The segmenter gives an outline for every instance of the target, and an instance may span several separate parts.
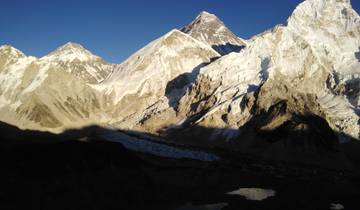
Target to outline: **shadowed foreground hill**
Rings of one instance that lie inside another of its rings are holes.
[[[201,206],[206,204],[221,203],[227,203],[226,209],[237,209],[241,208],[256,209],[327,209],[331,202],[339,202],[346,206],[354,206],[359,195],[360,184],[359,179],[353,172],[337,171],[291,164],[269,162],[265,162],[229,152],[225,157],[222,151],[213,151],[225,158],[230,158],[219,162],[189,164],[189,160],[173,160],[172,164],[166,159],[128,151],[120,143],[103,141],[98,136],[104,132],[111,132],[102,128],[92,127],[81,130],[71,130],[59,135],[47,133],[30,131],[23,131],[3,123],[0,130],[2,137],[0,154],[0,209],[21,209],[26,208],[49,209],[177,209],[190,203]],[[225,194],[242,187],[256,187],[276,190],[276,196],[261,202],[248,201],[242,197]],[[146,136],[142,133],[129,132],[134,136]]]

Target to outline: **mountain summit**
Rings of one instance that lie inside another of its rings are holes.
[[[57,68],[71,73],[91,83],[97,83],[101,81],[106,78],[112,69],[113,65],[106,63],[103,59],[98,56],[94,55],[89,51],[79,44],[75,43],[69,42],[53,51],[48,55],[42,57],[39,61],[46,64],[50,63],[57,66]]]
[[[1,46],[0,47],[0,54],[1,58],[8,57],[15,57],[20,58],[18,57],[23,57],[25,56],[24,53],[17,49],[9,45],[3,45]]]
[[[238,37],[232,33],[218,17],[213,14],[203,11],[189,24],[181,29],[181,31],[188,34],[196,39],[212,46],[216,51],[222,55],[227,54],[231,52],[239,52],[246,44],[244,40]]]
[[[89,51],[79,44],[70,42],[69,42],[64,45],[58,48],[45,57],[44,57],[40,59],[45,60],[57,62],[71,62],[75,61],[84,62],[91,60],[97,60],[102,59],[99,57],[94,55]]]

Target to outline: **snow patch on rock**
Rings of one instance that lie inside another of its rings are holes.
[[[261,201],[266,199],[270,197],[274,197],[276,194],[276,192],[275,191],[270,189],[252,188],[241,188],[239,189],[225,194],[232,195],[239,195],[244,197],[248,200]]]

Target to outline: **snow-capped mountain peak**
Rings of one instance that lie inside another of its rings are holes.
[[[306,28],[316,25],[320,25],[325,26],[330,29],[334,29],[334,27],[341,25],[346,27],[345,30],[336,30],[329,31],[332,33],[347,32],[349,28],[355,27],[359,27],[360,21],[359,16],[354,9],[353,9],[349,0],[307,0],[302,3],[298,5],[288,20],[288,24],[291,27],[296,28],[300,30]]]
[[[69,42],[64,45],[58,48],[45,57],[41,58],[41,60],[51,61],[60,62],[71,62],[76,61],[85,62],[87,61],[100,59],[99,57],[94,55],[89,51],[79,44],[70,42]]]
[[[162,43],[162,41],[166,41],[168,39],[172,39],[172,37],[176,37],[185,35],[185,34],[177,29],[173,29],[158,39],[159,43],[158,41],[158,44]]]
[[[193,67],[211,58],[220,56],[219,54],[209,46],[176,29],[174,29],[150,43],[131,56],[121,64],[117,66],[110,76],[101,83],[106,85],[110,82],[114,82],[117,83],[126,77],[136,75],[139,70],[144,71],[149,71],[149,74],[144,75],[143,73],[139,74],[139,78],[145,79],[156,73],[158,73],[164,77],[163,71],[168,72],[174,71],[179,68],[181,73],[191,71]],[[194,49],[198,50],[197,56],[189,57],[188,53],[192,53],[193,48]],[[136,80],[137,85],[141,81],[142,80]],[[174,75],[167,75],[170,77],[174,77]],[[123,84],[128,85],[129,81]],[[196,64],[192,64],[193,59]],[[124,88],[119,88],[124,92]]]
[[[25,55],[24,53],[17,49],[9,45],[4,45],[0,46],[0,55],[3,56],[10,56],[19,58],[20,57],[24,57]]]
[[[173,29],[171,30],[162,37],[160,38],[165,39],[168,37],[178,34],[183,33],[181,32],[177,29]]]
[[[98,85],[94,86],[107,100],[108,107],[116,107],[118,114],[111,119],[112,123],[129,128],[133,128],[139,123],[147,126],[149,130],[157,130],[161,124],[152,124],[144,120],[149,116],[166,110],[173,112],[171,107],[178,97],[180,97],[185,89],[195,78],[200,68],[220,55],[208,45],[176,29],[174,29],[155,40],[131,56],[123,63],[115,67],[111,75]]]
[[[114,65],[106,63],[103,59],[98,56],[94,55],[89,51],[79,44],[70,42],[69,42],[64,45],[58,48],[49,54],[39,59],[40,63],[45,66],[50,64],[56,66],[57,69],[66,71],[75,75],[80,78],[81,78],[90,83],[97,83],[101,81],[107,77]]]
[[[86,52],[86,49],[81,45],[80,44],[71,42],[67,42],[67,43],[57,49],[57,50],[61,51],[72,50],[80,50],[84,51],[85,50]]]
[[[159,39],[157,45],[161,47],[161,45],[178,45],[181,43],[174,43],[175,40],[179,40],[177,41],[184,40],[190,40],[205,49],[210,50],[211,50],[211,47],[208,45],[194,38],[188,34],[185,33],[177,29],[172,29],[171,31],[167,33]]]
[[[245,45],[245,41],[233,34],[218,17],[213,14],[203,11],[189,24],[181,29],[181,31],[188,34],[198,40],[207,44],[211,46],[219,53],[223,55],[232,52],[237,52],[241,50]]]
[[[215,20],[219,21],[219,20],[216,15],[213,14],[206,11],[202,11],[196,18],[196,20],[201,21],[217,21]]]
[[[307,0],[300,4],[294,11],[288,20],[287,24],[287,28],[299,36],[305,41],[313,46],[313,50],[321,60],[321,61],[324,66],[328,66],[329,71],[334,71],[340,73],[340,77],[348,77],[350,74],[357,73],[360,66],[359,60],[355,58],[356,54],[359,50],[360,42],[358,38],[360,35],[360,18],[356,11],[353,9],[349,0]],[[328,63],[333,63],[333,66],[325,65]],[[319,56],[325,53],[327,56]],[[349,54],[350,54],[352,59],[350,59]]]

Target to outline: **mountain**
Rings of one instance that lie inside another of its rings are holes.
[[[107,64],[103,59],[99,57],[94,55],[90,52],[78,44],[69,42],[53,51],[48,55],[41,58],[40,61],[47,63],[52,63],[58,67],[56,68],[62,69],[84,79],[87,82],[95,84],[105,79],[109,74],[112,71],[113,65]]]
[[[240,144],[239,148],[249,148],[249,145],[267,143],[253,143],[258,139],[266,139],[274,141],[270,136],[261,138],[258,134],[273,131],[277,133],[295,131],[303,134],[312,129],[320,129],[311,123],[312,116],[319,116],[337,133],[340,141],[347,141],[348,137],[360,139],[359,113],[360,61],[358,57],[360,44],[360,28],[359,15],[352,9],[350,1],[320,0],[307,0],[299,5],[288,20],[286,25],[279,25],[272,29],[254,37],[247,41],[247,46],[240,53],[224,56],[202,69],[195,83],[181,100],[178,111],[189,117],[192,122],[191,126],[184,126],[179,133],[187,132],[194,136],[196,127],[200,126],[232,129],[233,132],[222,133],[215,130],[211,133],[198,133],[204,139],[214,139],[223,143],[232,139]],[[313,144],[317,137],[314,136],[309,144]],[[252,128],[256,130],[249,133]]]
[[[14,107],[18,104],[12,100],[16,100],[18,94],[21,90],[20,86],[22,83],[22,77],[25,73],[26,67],[32,64],[37,59],[34,57],[29,57],[25,56],[25,54],[18,50],[8,45],[0,46],[0,105],[1,109],[6,106],[12,106]],[[3,115],[7,113],[2,113]]]
[[[107,64],[100,58],[93,55],[78,44],[68,43],[47,56],[38,59],[34,57],[29,57],[15,48],[8,46],[4,46],[0,47],[1,62],[0,63],[0,82],[1,102],[0,110],[2,114],[1,120],[21,127],[30,129],[60,131],[67,126],[80,126],[91,123],[93,114],[96,122],[100,119],[96,113],[99,108],[96,103],[95,93],[91,89],[89,85],[105,78],[113,68],[113,64]]]
[[[13,94],[2,94],[3,106],[1,110],[3,113],[2,120],[20,127],[41,130],[49,130],[53,132],[60,132],[66,128],[79,127],[91,124],[108,124],[119,127],[132,128],[139,125],[147,116],[157,112],[164,111],[171,114],[171,105],[186,86],[194,80],[201,66],[205,65],[220,55],[210,47],[186,34],[175,29],[154,41],[133,55],[123,63],[115,66],[104,63],[102,59],[92,54],[79,45],[71,43],[66,44],[48,55],[39,59],[28,57],[14,49],[10,56],[15,63],[11,63],[2,68],[5,73],[1,77],[4,81],[0,89],[5,92],[9,90]],[[106,78],[101,82],[93,84],[95,78]],[[19,65],[15,78],[11,75],[16,73],[12,69]],[[181,75],[182,79],[174,80]],[[19,82],[18,87],[13,82]],[[172,81],[172,85],[168,84]]]
[[[68,43],[42,58],[29,56],[9,45],[0,46],[0,143],[1,187],[0,200],[5,209],[18,204],[26,203],[65,209],[64,204],[71,203],[71,208],[82,209],[109,206],[120,203],[123,209],[147,209],[154,205],[161,209],[241,209],[245,206],[254,209],[301,209],[342,209],[358,205],[360,164],[360,16],[352,8],[350,0],[304,0],[293,12],[286,22],[245,41],[233,34],[215,15],[203,11],[193,22],[180,30],[174,29],[148,44],[120,64],[109,64],[76,43]],[[274,197],[260,201],[266,194]],[[30,202],[13,202],[15,198]]]
[[[57,132],[69,128],[93,124],[120,129],[140,131],[160,135],[171,140],[206,146],[218,146],[265,155],[298,154],[292,149],[303,148],[307,151],[328,149],[339,143],[360,138],[359,118],[360,66],[360,19],[348,0],[306,0],[295,9],[285,25],[279,25],[246,41],[237,37],[214,15],[203,11],[193,22],[179,30],[172,30],[138,51],[121,64],[108,64],[79,45],[69,43],[40,59],[29,57],[9,46],[1,46],[0,51],[0,62],[1,120],[20,127]]]
[[[186,26],[181,29],[181,31],[188,34],[196,39],[209,45],[219,53],[219,54],[224,55],[233,52],[239,52],[243,48],[244,48],[246,44],[245,40],[238,37],[231,32],[220,19],[213,14],[203,11],[196,18],[196,19]]]
[[[178,30],[174,29],[158,39],[152,42],[131,56],[121,64],[116,66],[113,72],[105,80],[95,87],[105,97],[104,101],[111,106],[107,106],[107,112],[112,118],[109,123],[116,127],[127,128],[141,127],[149,131],[155,131],[168,123],[169,120],[175,117],[175,113],[172,108],[189,84],[194,81],[200,68],[208,64],[215,58],[220,56],[217,52],[207,45]],[[147,119],[151,118],[160,113],[163,119],[149,122]]]

